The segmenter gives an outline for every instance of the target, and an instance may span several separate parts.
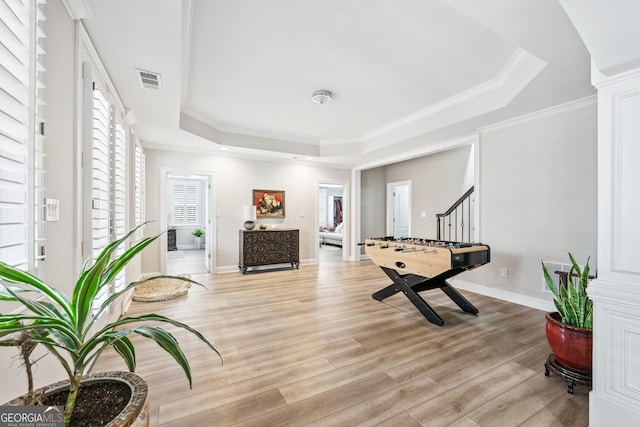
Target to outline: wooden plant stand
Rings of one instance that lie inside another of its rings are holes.
[[[550,376],[550,373],[552,373],[565,381],[567,385],[567,392],[573,395],[574,385],[582,386],[588,390],[591,390],[592,384],[592,376],[591,372],[573,369],[566,366],[557,361],[554,355],[550,354],[545,364],[545,376]]]

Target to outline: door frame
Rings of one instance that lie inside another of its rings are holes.
[[[408,221],[408,235],[411,236],[411,180],[406,180],[404,181],[400,181],[387,183],[387,193],[386,204],[387,208],[386,223],[386,230],[387,236],[395,236],[394,217],[394,196],[395,188],[402,186],[408,186]]]
[[[217,207],[217,202],[215,189],[217,181],[215,172],[207,171],[191,170],[179,168],[161,167],[160,172],[160,193],[158,211],[159,209],[159,231],[162,233],[159,239],[160,249],[158,254],[159,260],[160,270],[163,274],[166,273],[167,261],[167,233],[162,231],[167,229],[168,225],[168,175],[192,175],[205,177],[205,184],[207,187],[203,193],[205,196],[205,217],[204,221],[207,222],[207,232],[205,235],[205,267],[211,273],[215,271],[216,265],[214,253],[213,249],[217,247],[217,236],[216,221],[213,220]]]
[[[315,208],[314,213],[315,245],[315,263],[319,264],[319,255],[320,243],[318,230],[319,218],[319,189],[322,184],[333,185],[338,185],[342,186],[342,194],[343,232],[341,256],[343,260],[347,260],[349,255],[349,247],[351,239],[349,233],[350,229],[349,220],[350,216],[349,191],[349,185],[348,181],[335,180],[331,179],[317,179],[315,187],[315,199],[314,204]]]

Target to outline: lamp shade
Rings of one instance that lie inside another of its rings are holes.
[[[256,210],[255,206],[251,205],[246,205],[244,206],[243,207],[243,220],[248,221],[255,221],[256,219]]]

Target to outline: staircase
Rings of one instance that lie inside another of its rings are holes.
[[[474,185],[444,213],[436,214],[437,226],[437,240],[473,243],[473,230],[474,226],[472,213],[474,200],[472,196],[474,192]]]

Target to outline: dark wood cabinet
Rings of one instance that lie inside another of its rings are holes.
[[[269,229],[265,230],[239,230],[239,268],[242,273],[246,274],[248,267],[278,264],[290,264],[292,268],[298,268],[300,263],[299,258],[299,230],[295,229]]]
[[[177,249],[177,240],[176,233],[177,229],[173,228],[167,230],[167,250],[170,251],[176,251]]]

